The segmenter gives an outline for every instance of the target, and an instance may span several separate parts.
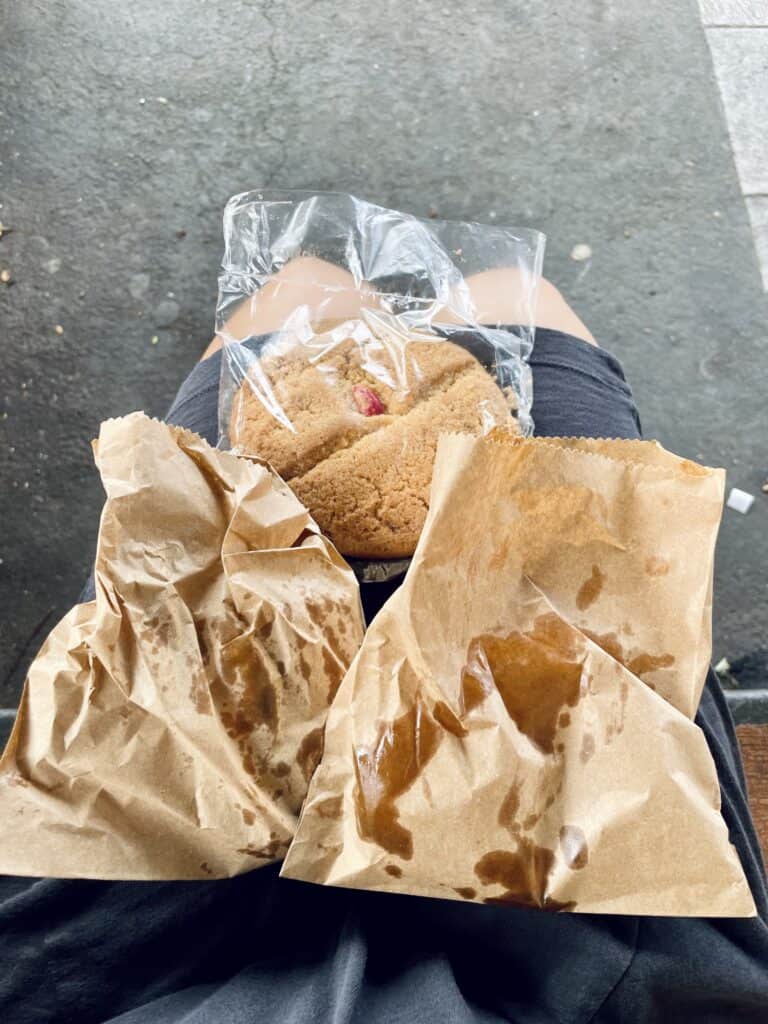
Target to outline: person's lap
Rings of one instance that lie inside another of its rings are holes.
[[[705,733],[719,773],[725,818],[751,884],[760,917],[750,920],[634,918],[536,912],[317,887],[280,879],[274,866],[232,880],[192,883],[117,883],[0,879],[0,951],[9,968],[0,980],[0,1010],[7,1022],[102,1021],[125,1011],[124,1023],[322,1021],[541,1021],[763,1020],[768,998],[768,938],[765,878],[749,813],[732,725],[715,677],[710,672],[697,721]],[[533,414],[539,434],[640,437],[639,419],[618,363],[598,348],[554,331],[539,331],[532,361],[535,393]],[[218,355],[199,363],[178,393],[167,419],[217,441]]]
[[[607,352],[559,330],[538,328],[531,363],[534,379],[533,415],[536,435],[545,436],[601,436],[636,438],[641,436],[640,422],[632,394],[617,360]],[[196,365],[182,384],[166,416],[168,422],[193,430],[215,445],[218,440],[218,393],[221,370],[221,353],[217,351]]]

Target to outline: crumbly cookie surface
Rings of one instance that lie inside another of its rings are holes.
[[[336,343],[329,337],[327,347],[319,347],[315,338],[311,352],[298,345],[285,353],[265,353],[249,372],[259,393],[246,380],[235,395],[230,424],[230,439],[234,450],[266,458],[308,508],[320,527],[344,555],[379,559],[412,555],[427,513],[432,470],[438,436],[446,432],[479,433],[495,425],[515,427],[508,399],[472,354],[448,341],[401,340],[356,342],[350,338]],[[282,426],[268,406],[280,410],[295,429]]]

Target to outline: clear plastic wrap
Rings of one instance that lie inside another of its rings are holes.
[[[483,433],[500,426],[526,435],[531,432],[532,385],[528,361],[534,338],[534,306],[544,249],[544,235],[534,230],[420,219],[339,193],[319,193],[248,192],[230,199],[224,214],[225,251],[220,278],[216,327],[224,348],[220,397],[220,446],[267,460],[309,508],[322,530],[355,563],[363,579],[385,579],[402,570],[415,547],[426,513],[437,436],[445,432]],[[477,305],[472,275],[504,268],[514,322],[503,323]]]

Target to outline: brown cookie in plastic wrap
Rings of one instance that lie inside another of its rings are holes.
[[[281,857],[290,841],[311,774],[319,758],[328,706],[363,636],[357,581],[292,492],[266,466],[212,449],[197,436],[136,414],[103,424],[95,452],[107,496],[100,527],[95,567],[96,600],[74,608],[54,629],[30,669],[15,727],[0,763],[0,870],[6,873],[66,877],[168,879],[224,877],[256,868]]]
[[[377,335],[360,321],[346,324],[312,339],[311,344],[271,343],[251,366],[233,401],[228,435],[234,451],[259,455],[270,463],[308,508],[322,529],[344,555],[360,559],[401,559],[413,554],[427,513],[433,462],[438,439],[442,432],[484,433],[497,425],[515,429],[512,394],[505,394],[485,367],[465,347],[434,337],[407,337],[383,330]]]

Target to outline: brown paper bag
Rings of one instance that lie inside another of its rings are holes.
[[[692,720],[708,658],[713,546],[722,503],[723,474],[677,459],[653,444],[520,440],[494,435],[487,438],[449,437],[439,443],[428,519],[407,578],[372,623],[328,716],[324,749],[282,875],[332,885],[583,912],[670,915],[747,916],[755,913],[751,895],[719,810],[719,782],[703,735]]]
[[[327,708],[363,635],[357,580],[291,492],[267,467],[214,450],[194,435],[136,414],[104,424],[94,450],[108,498],[101,519],[95,568],[96,600],[73,609],[54,629],[30,670],[16,724],[0,765],[0,871],[13,874],[144,879],[182,879],[230,876],[282,857],[292,834],[307,785],[320,753]]]

